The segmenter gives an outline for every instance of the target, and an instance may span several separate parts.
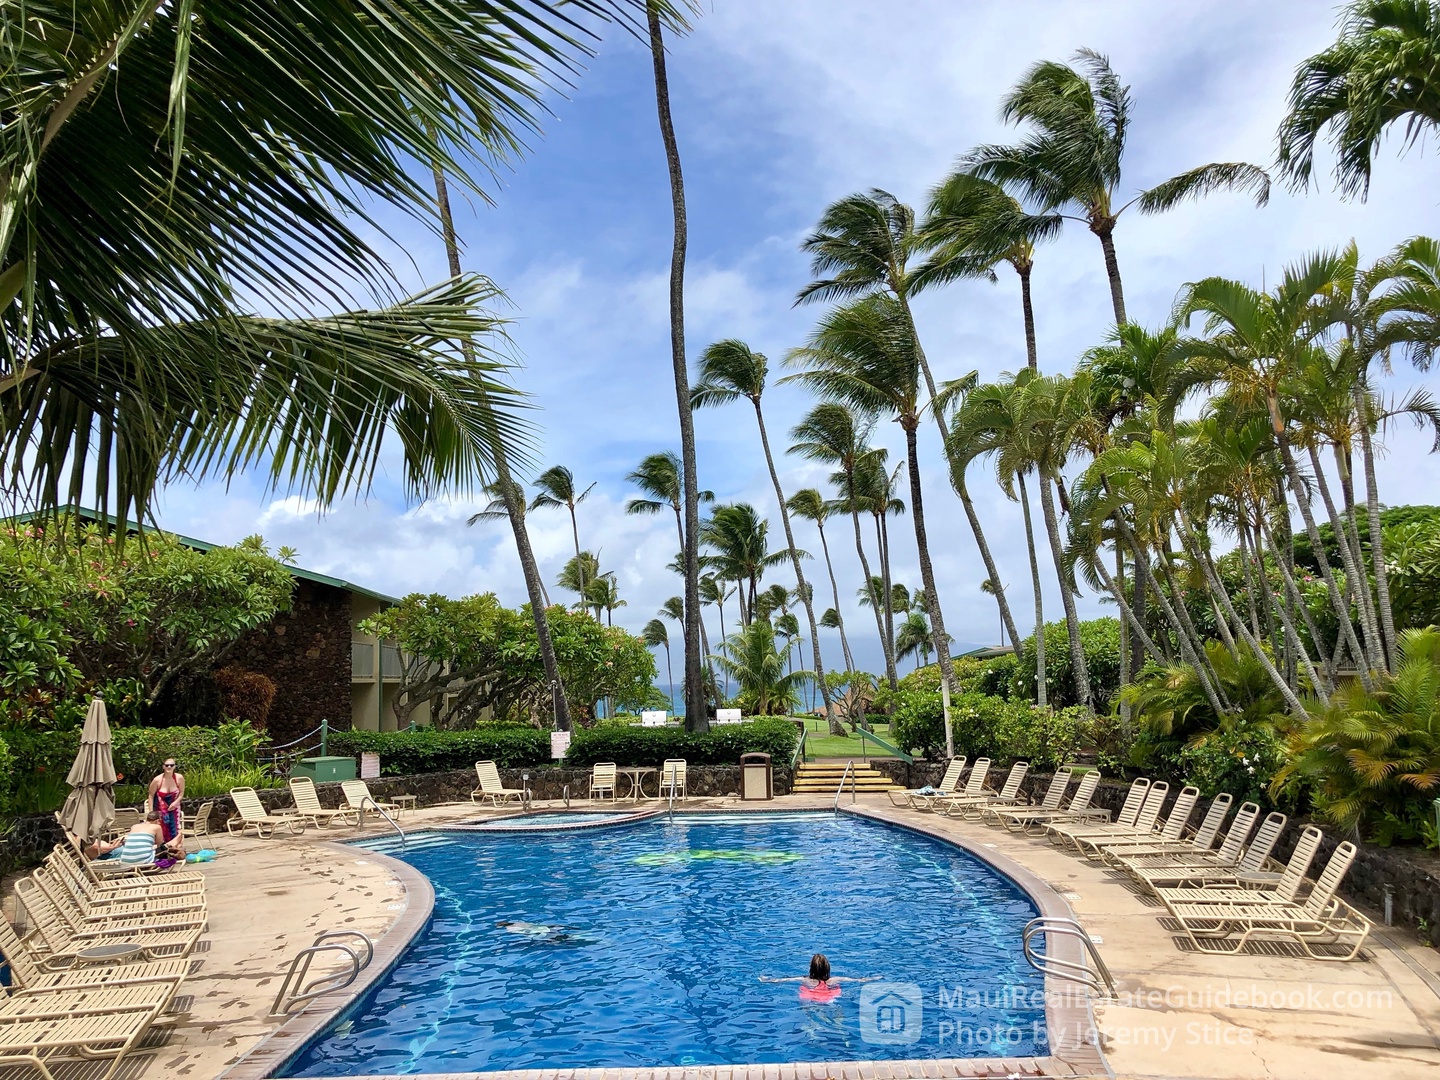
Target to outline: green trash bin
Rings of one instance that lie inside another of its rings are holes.
[[[342,756],[318,756],[301,759],[292,768],[292,776],[308,776],[317,783],[352,780],[357,776],[355,758]]]

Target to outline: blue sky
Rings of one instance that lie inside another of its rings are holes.
[[[999,98],[1037,59],[1066,59],[1080,46],[1106,52],[1135,99],[1124,187],[1135,190],[1214,159],[1269,163],[1291,73],[1301,60],[1333,40],[1335,10],[1329,3],[1015,3],[988,6],[909,0],[880,5],[860,0],[714,0],[670,55],[673,108],[687,184],[690,226],[687,310],[689,356],[722,337],[741,337],[774,361],[806,337],[820,310],[791,304],[809,275],[798,244],[830,200],[876,186],[918,205],[959,154],[978,143],[1016,138],[996,117]],[[466,268],[488,274],[508,293],[514,346],[525,367],[515,376],[537,405],[537,463],[565,463],[596,489],[581,509],[581,539],[616,574],[627,605],[616,619],[637,631],[680,586],[665,566],[675,554],[673,520],[624,516],[625,475],[647,453],[678,446],[667,320],[670,207],[647,51],[613,29],[567,97],[553,96],[543,132],[485,202],[456,200]],[[479,501],[454,497],[406,507],[390,470],[365,501],[342,504],[321,517],[301,499],[266,495],[257,481],[169,488],[158,507],[162,526],[223,543],[256,531],[299,550],[301,564],[388,593],[494,591],[511,604],[525,597],[513,546],[503,523],[464,526]],[[1183,282],[1218,273],[1259,285],[1306,252],[1356,239],[1369,260],[1411,235],[1438,231],[1434,163],[1423,146],[1402,156],[1394,146],[1382,151],[1370,201],[1346,204],[1324,187],[1299,197],[1280,192],[1264,210],[1229,194],[1152,219],[1127,214],[1115,235],[1131,319],[1161,322]],[[976,369],[989,378],[1024,364],[1017,288],[1011,274],[997,285],[963,284],[923,297],[916,311],[923,342],[941,379]],[[1082,350],[1103,340],[1110,313],[1098,242],[1080,226],[1039,252],[1034,282],[1041,369],[1069,370]],[[960,642],[991,643],[997,636],[995,604],[978,590],[984,573],[958,503],[941,476],[933,430],[922,431],[928,526],[947,626]],[[701,482],[723,501],[745,500],[776,514],[749,407],[739,404],[697,415]],[[1019,509],[977,475],[971,482],[1017,613],[1030,609]],[[1381,495],[1388,503],[1440,501],[1428,439],[1400,429],[1387,436]],[[410,287],[445,275],[439,240],[414,222],[387,218],[390,236],[375,240]],[[852,601],[861,573],[842,521],[829,534],[857,658],[873,670],[881,665],[872,622]],[[531,515],[532,539],[550,582],[572,550],[564,512]],[[766,410],[776,449],[811,402],[790,386],[768,392]],[[911,523],[903,517],[891,527],[896,580],[919,586]],[[824,485],[825,472],[792,458],[780,463],[785,490]],[[882,424],[876,438],[903,458],[899,429]],[[1387,389],[1399,392],[1422,378],[1401,368]],[[796,541],[818,557],[819,542],[803,522]],[[1059,592],[1050,587],[1046,611],[1060,617]],[[1107,610],[1087,595],[1082,613]]]

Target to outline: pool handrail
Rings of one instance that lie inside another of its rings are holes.
[[[792,777],[799,763],[804,761],[806,755],[807,733],[802,724],[797,743],[790,760],[790,766]]]
[[[371,796],[367,795],[361,798],[360,804],[357,808],[360,812],[360,822],[363,823],[363,814],[367,801],[376,812],[390,824],[399,835],[402,842],[402,848],[407,847],[407,837],[403,829],[394,818],[389,815]]]
[[[857,726],[856,731],[862,742],[862,750],[868,750],[867,742],[873,742],[883,750],[888,752],[892,756],[911,764],[914,764],[914,757],[876,734],[863,728]]]
[[[1114,998],[1117,992],[1113,978],[1090,936],[1075,919],[1052,916],[1041,916],[1027,922],[1022,932],[1022,950],[1029,965],[1044,975],[1078,983],[1095,993]],[[1048,954],[1037,956],[1032,949],[1033,937],[1041,934],[1074,937],[1084,946],[1081,961],[1063,960]],[[1086,952],[1094,963],[1094,971],[1083,960]]]
[[[293,958],[272,1005],[269,1016],[287,1016],[295,1004],[300,1004],[327,993],[343,989],[352,984],[362,970],[374,959],[374,944],[367,934],[353,930],[329,930],[320,932],[309,947],[303,949]],[[314,958],[321,953],[337,953],[348,958],[350,963],[346,970],[323,975],[303,985],[298,991],[291,993],[291,987],[300,985],[307,975]],[[345,944],[328,939],[349,938],[358,939],[359,946]],[[363,959],[357,949],[363,949]]]
[[[857,801],[856,779],[854,775],[854,767],[855,763],[852,758],[847,763],[836,792],[833,808],[837,815],[840,798],[847,778],[851,780],[852,804]]]

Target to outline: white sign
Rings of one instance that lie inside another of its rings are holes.
[[[361,754],[360,763],[360,778],[366,780],[380,778],[380,754],[367,752]]]
[[[718,725],[742,723],[741,709],[717,709],[715,723]]]
[[[641,723],[642,727],[658,727],[665,726],[667,719],[667,712],[663,710],[655,710],[651,711],[642,711],[641,716]]]
[[[571,741],[571,731],[553,731],[551,735],[551,754],[554,759],[563,759],[567,752]]]

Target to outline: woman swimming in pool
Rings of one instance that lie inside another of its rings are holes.
[[[799,996],[802,1001],[829,1003],[835,1000],[841,995],[841,988],[838,984],[845,982],[861,983],[875,980],[880,977],[842,977],[832,976],[829,960],[822,954],[817,953],[812,956],[808,976],[779,978],[760,975],[760,981],[773,983],[792,982],[800,982]]]

